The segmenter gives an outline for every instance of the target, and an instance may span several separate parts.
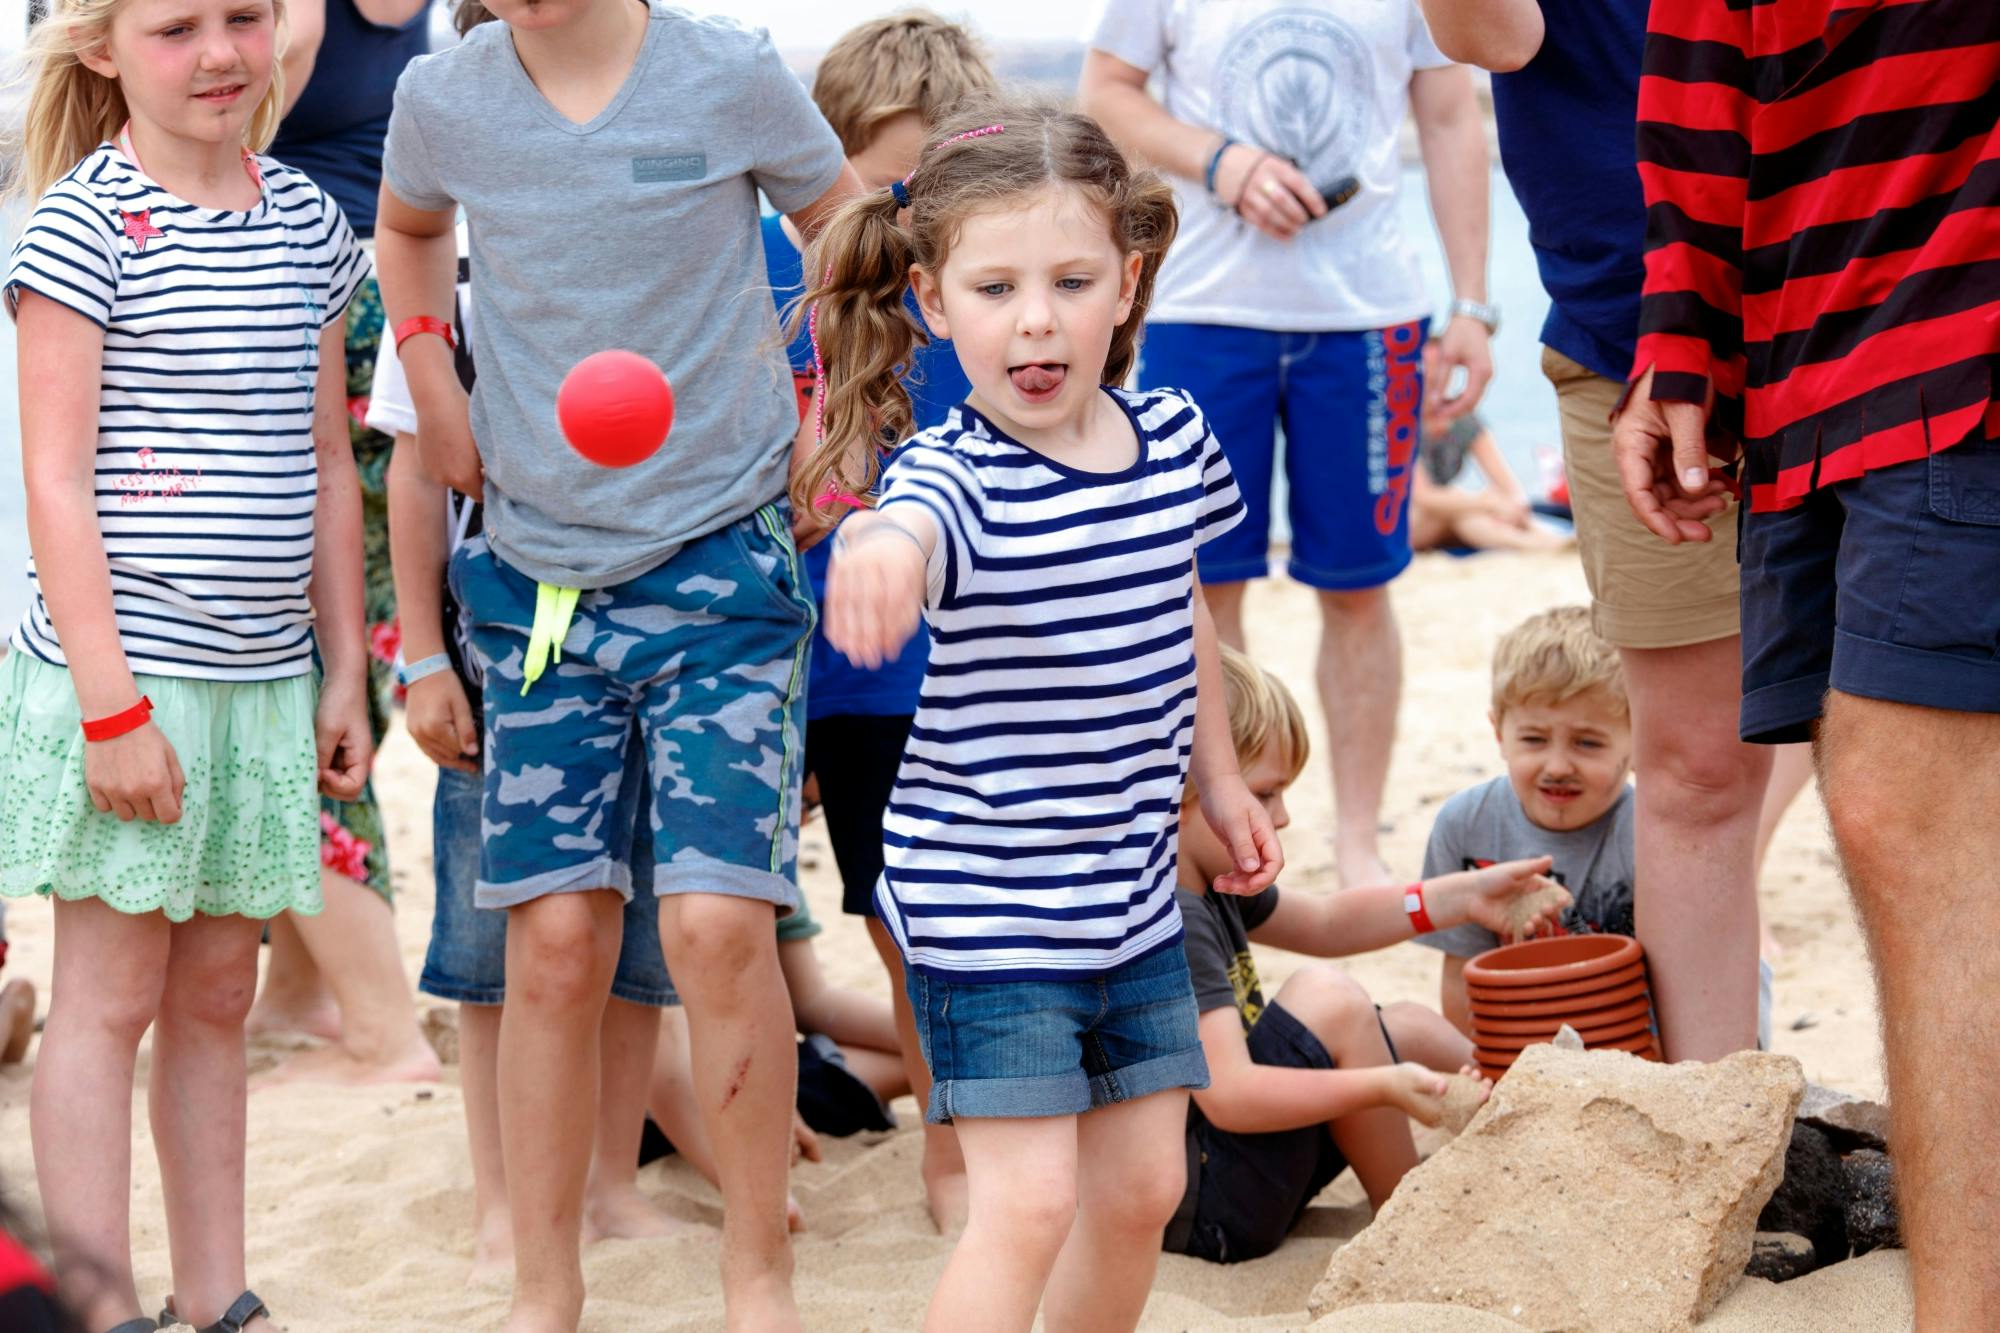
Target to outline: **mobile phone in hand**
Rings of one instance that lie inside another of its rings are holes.
[[[1342,177],[1330,184],[1316,187],[1327,207],[1328,215],[1349,201],[1359,193],[1361,184],[1357,176],[1351,174]]]

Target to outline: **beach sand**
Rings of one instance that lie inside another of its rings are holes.
[[[468,1288],[471,1190],[455,1069],[433,1087],[269,1089],[251,1099],[248,1200],[250,1281],[292,1333],[494,1328],[506,1308],[504,1288]],[[1385,821],[1385,854],[1398,872],[1415,876],[1435,809],[1457,789],[1501,771],[1487,722],[1488,657],[1497,634],[1537,608],[1585,599],[1574,554],[1421,558],[1394,590],[1405,637],[1406,687]],[[797,1240],[797,1289],[811,1329],[914,1329],[949,1250],[930,1228],[918,1178],[917,1111],[904,1100],[899,1132],[825,1141],[826,1160],[794,1172],[808,1228]],[[1864,952],[1811,794],[1787,817],[1764,875],[1766,914],[1785,953],[1776,966],[1775,1049],[1800,1057],[1809,1077],[1844,1090],[1880,1096],[1880,1044]],[[641,1186],[693,1226],[674,1240],[604,1242],[585,1254],[590,1298],[582,1327],[599,1333],[721,1328],[716,1193],[676,1158],[644,1169]],[[1153,1330],[1306,1328],[1305,1302],[1334,1248],[1368,1221],[1351,1172],[1329,1188],[1288,1243],[1270,1258],[1226,1268],[1165,1256],[1143,1326]],[[1747,1280],[1706,1325],[1727,1330],[1876,1332],[1910,1326],[1901,1255],[1875,1255],[1783,1287]],[[429,797],[434,771],[400,731],[386,744],[376,775],[391,830],[399,938],[412,979],[422,960],[430,919]],[[1255,655],[1281,672],[1320,726],[1310,675],[1318,622],[1308,590],[1280,580],[1253,589],[1247,610]],[[822,827],[806,829],[801,872],[815,913],[826,925],[818,953],[834,981],[883,994],[887,986],[859,921],[844,917]],[[1289,799],[1287,892],[1332,891],[1330,778],[1316,760]],[[169,1286],[166,1239],[142,1096],[135,1104],[134,1242],[142,1296],[156,1302]],[[40,1224],[28,1134],[29,1064],[0,1069],[0,1177],[12,1202]],[[1348,963],[1378,1001],[1436,1001],[1438,954],[1405,944]],[[1488,1331],[1509,1325],[1451,1308],[1423,1306],[1341,1313],[1313,1328]],[[48,906],[21,902],[9,913],[9,972],[48,986],[52,932]],[[1300,962],[1296,957],[1263,949],[1258,958],[1267,993]],[[252,1046],[253,1068],[273,1063],[281,1050],[263,1041]]]

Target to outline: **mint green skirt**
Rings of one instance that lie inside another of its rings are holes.
[[[132,915],[161,910],[171,922],[187,920],[195,913],[266,918],[288,910],[312,914],[321,909],[314,680],[309,674],[273,681],[224,682],[140,674],[137,687],[154,703],[152,719],[173,746],[186,781],[181,819],[172,825],[136,820],[127,823],[92,806],[84,775],[85,751],[79,707],[68,671],[16,649],[0,662],[0,895],[98,899]]]

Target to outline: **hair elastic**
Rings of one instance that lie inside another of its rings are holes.
[[[1004,132],[1004,124],[994,124],[958,134],[942,141],[933,147],[929,152],[960,141],[975,139]],[[900,182],[892,183],[891,188],[900,208],[908,208],[910,201],[908,187],[918,168],[914,167]]]
[[[863,498],[841,489],[838,480],[829,479],[826,489],[813,500],[814,509],[826,509],[836,504],[846,504],[856,509],[867,507],[866,502]]]

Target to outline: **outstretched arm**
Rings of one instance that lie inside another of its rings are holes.
[[[1417,932],[1405,903],[1406,888],[1400,885],[1373,885],[1329,893],[1283,892],[1269,917],[1249,933],[1254,941],[1317,957],[1345,956],[1371,951],[1413,938]],[[1508,903],[1543,887],[1552,862],[1547,856],[1432,877],[1422,883],[1425,912],[1439,931],[1471,921],[1501,933]],[[1526,925],[1529,936],[1555,922],[1568,898],[1551,904]]]

